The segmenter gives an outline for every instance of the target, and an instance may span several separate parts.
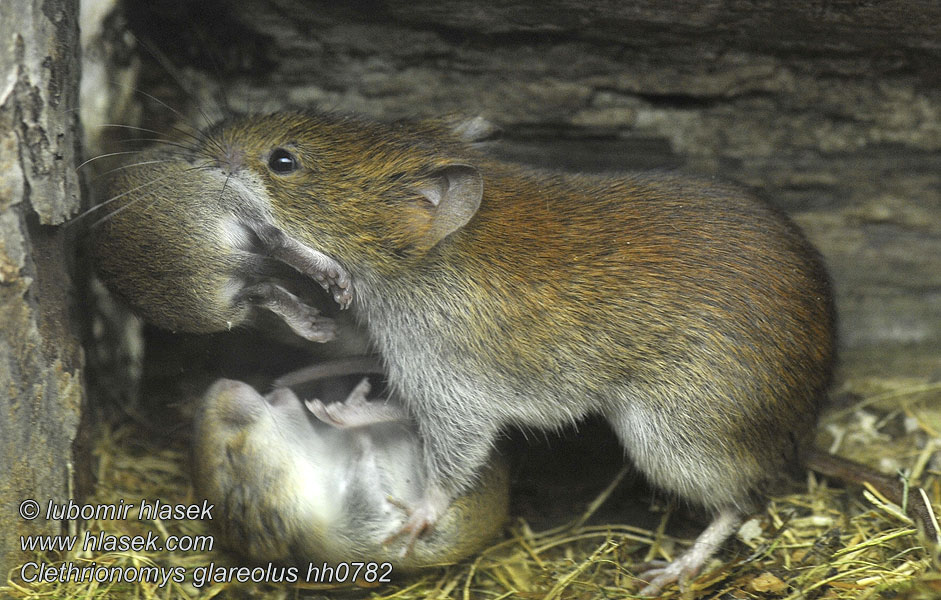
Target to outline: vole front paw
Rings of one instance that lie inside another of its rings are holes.
[[[353,299],[352,280],[348,271],[335,259],[286,234],[286,233],[268,222],[251,222],[250,228],[257,234],[266,254],[281,261],[318,282],[325,290],[329,292],[342,309],[348,308]]]
[[[337,334],[337,327],[335,321],[331,318],[319,316],[319,312],[311,307],[302,304],[298,309],[305,309],[306,315],[301,316],[297,321],[293,321],[287,318],[284,319],[293,331],[300,336],[310,341],[319,342],[327,342],[335,339]]]
[[[323,271],[315,272],[312,274],[314,279],[330,294],[335,302],[343,309],[347,308],[351,303],[353,298],[353,294],[351,288],[351,279],[347,271],[334,261],[332,264],[328,262]]]
[[[257,306],[265,308],[277,315],[298,335],[308,340],[316,342],[326,342],[335,339],[337,331],[335,321],[327,317],[322,317],[317,309],[306,304],[299,298],[281,286],[270,282],[262,282],[246,287],[239,294]]]

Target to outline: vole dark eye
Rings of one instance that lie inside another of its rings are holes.
[[[268,160],[268,166],[271,171],[277,174],[282,175],[288,174],[293,172],[300,168],[300,163],[295,155],[289,151],[283,148],[276,148],[271,153]]]

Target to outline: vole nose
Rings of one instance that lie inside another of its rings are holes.
[[[227,176],[234,176],[243,168],[245,161],[245,152],[233,144],[229,143],[225,143],[221,145],[218,157],[219,166]]]

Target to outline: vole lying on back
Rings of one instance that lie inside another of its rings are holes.
[[[390,383],[417,426],[423,446],[426,489],[403,528],[414,537],[435,525],[452,500],[474,485],[497,435],[506,427],[557,428],[595,412],[607,418],[633,463],[656,485],[713,512],[713,522],[684,556],[644,573],[647,594],[696,572],[782,474],[798,468],[828,383],[834,351],[833,303],[827,277],[817,253],[785,215],[734,188],[708,181],[665,175],[590,177],[528,170],[481,155],[468,144],[476,130],[412,123],[387,124],[316,112],[239,117],[217,125],[183,150],[153,152],[140,158],[161,162],[124,170],[115,188],[139,204],[105,222],[98,235],[98,262],[106,280],[127,299],[180,328],[221,329],[246,318],[246,306],[271,308],[308,339],[330,339],[330,326],[278,283],[285,265],[322,283],[342,306],[350,305],[387,369]],[[148,276],[172,283],[175,273],[156,273],[147,256],[184,256],[185,281],[199,284],[145,300]],[[333,422],[343,424],[343,408],[337,407]]]
[[[317,420],[290,389],[280,388],[263,397],[245,383],[220,379],[209,389],[199,404],[193,448],[194,483],[198,493],[215,504],[221,512],[215,522],[233,549],[257,560],[304,564],[323,560],[334,566],[350,562],[387,563],[379,574],[453,562],[475,551],[499,532],[507,515],[508,483],[506,467],[497,459],[487,467],[479,484],[462,496],[449,509],[434,534],[422,537],[406,557],[385,541],[401,526],[401,510],[395,503],[418,500],[423,491],[421,447],[413,429],[393,403],[378,403],[391,414],[390,422],[347,429],[336,428]],[[369,388],[365,380],[351,393],[350,405],[362,403]]]

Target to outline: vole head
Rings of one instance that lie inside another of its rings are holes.
[[[219,380],[207,392],[201,403],[197,420],[197,438],[201,444],[216,444],[244,454],[275,453],[283,448],[285,454],[303,452],[315,456],[324,452],[321,431],[330,431],[311,416],[297,397],[288,389],[280,388],[263,397],[247,384],[232,380]],[[271,444],[257,444],[254,440],[267,438],[278,440]]]
[[[312,547],[324,546],[331,538],[330,529],[344,514],[344,506],[335,500],[335,472],[350,450],[331,441],[329,426],[318,427],[296,396],[288,389],[279,389],[263,397],[247,384],[232,380],[219,380],[206,392],[197,414],[193,448],[194,484],[198,493],[217,506],[221,517],[215,521],[229,544],[246,555],[265,560],[288,560],[292,558],[297,532],[302,530]]]
[[[108,285],[149,322],[169,329],[196,332],[221,331],[252,319],[258,307],[277,313],[297,334],[317,342],[333,338],[331,326],[316,318],[318,299],[304,289],[315,281],[328,288],[342,307],[351,299],[349,274],[387,276],[418,258],[474,217],[483,193],[481,177],[467,159],[475,156],[470,145],[491,135],[495,129],[481,118],[465,120],[455,118],[383,124],[341,116],[300,113],[283,113],[264,116],[245,116],[227,120],[203,132],[136,155],[135,162],[113,170],[108,183],[107,215],[95,229],[93,249],[97,270]]]
[[[348,117],[299,113],[284,113],[265,116],[244,117],[224,123],[209,132],[206,150],[217,153],[218,161],[232,168],[232,177],[261,185],[273,224],[305,245],[337,259],[355,274],[367,268],[383,274],[419,257],[469,221],[477,211],[484,191],[480,173],[467,160],[472,154],[459,135],[468,135],[468,130],[445,136],[438,124],[382,124]],[[470,134],[480,133],[471,127]]]

